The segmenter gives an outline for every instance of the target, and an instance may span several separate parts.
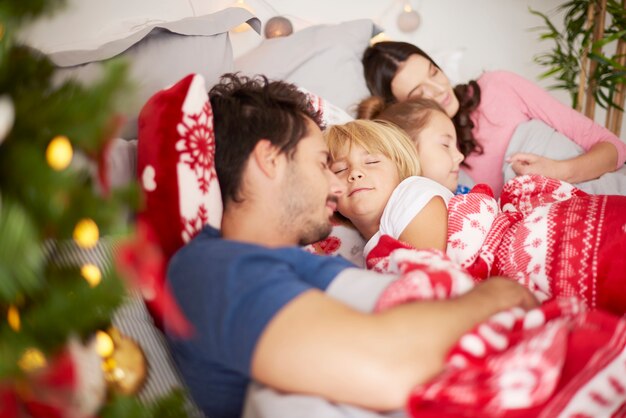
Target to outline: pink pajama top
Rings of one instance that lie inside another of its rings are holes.
[[[617,169],[626,162],[626,144],[611,132],[573,109],[564,105],[542,88],[518,75],[507,71],[491,71],[483,74],[477,81],[481,89],[481,101],[479,107],[472,113],[471,118],[475,125],[473,132],[474,136],[483,147],[484,154],[480,155],[473,153],[465,159],[472,168],[466,170],[476,183],[486,183],[499,195],[503,185],[503,176],[502,169],[508,144],[515,130],[520,123],[533,119],[541,120],[569,138],[583,148],[587,150],[597,143],[604,141],[614,144],[618,153]]]

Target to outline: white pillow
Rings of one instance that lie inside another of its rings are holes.
[[[262,74],[271,79],[285,80],[304,88],[338,106],[354,116],[358,102],[369,95],[364,78],[361,60],[364,51],[367,47],[372,36],[381,31],[371,20],[361,19],[333,25],[316,25],[301,30],[289,36],[264,40],[258,47],[236,59],[234,65],[236,70],[248,75]]]
[[[74,49],[65,49],[50,53],[49,56],[59,68],[56,74],[57,82],[70,78],[88,84],[99,79],[104,61],[113,57],[122,57],[128,61],[130,77],[134,87],[133,94],[128,96],[133,100],[126,101],[124,111],[127,121],[120,135],[125,138],[137,138],[137,116],[142,106],[154,93],[176,82],[190,73],[201,74],[209,86],[215,83],[223,73],[233,71],[233,54],[227,30],[247,21],[260,31],[260,22],[246,10],[241,8],[230,8],[213,14],[167,22],[154,22],[148,25],[142,25],[142,29],[102,44],[95,43],[82,45],[78,40]]]

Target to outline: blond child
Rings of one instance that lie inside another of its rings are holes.
[[[453,195],[449,188],[456,188],[454,173],[463,157],[450,160],[453,166],[446,170],[438,170],[434,160],[452,145],[454,149],[456,138],[438,135],[432,142],[422,144],[423,158],[418,157],[416,147],[405,132],[388,122],[382,121],[356,120],[343,125],[331,126],[325,133],[332,161],[331,169],[345,185],[347,190],[339,199],[337,208],[340,214],[349,219],[367,241],[364,248],[365,257],[374,248],[382,235],[388,235],[419,249],[433,248],[445,251],[447,238],[447,203]],[[426,124],[434,132],[439,130],[437,126],[438,119],[431,117]],[[425,178],[425,166],[435,179]]]
[[[457,149],[457,137],[453,122],[447,115],[442,107],[435,101],[423,98],[418,98],[403,102],[386,105],[380,97],[370,97],[360,103],[358,111],[360,117],[364,119],[373,119],[389,121],[406,132],[416,147],[422,169],[422,176],[429,178],[440,183],[456,194],[470,191],[466,188],[460,190],[459,184],[460,166],[464,159],[463,154]]]

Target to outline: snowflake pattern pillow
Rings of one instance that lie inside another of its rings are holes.
[[[144,106],[139,117],[138,154],[138,175],[142,191],[145,197],[145,207],[139,216],[152,227],[167,260],[183,245],[190,240],[207,224],[219,228],[222,214],[222,200],[214,164],[215,142],[213,127],[213,115],[206,89],[204,77],[191,73],[176,84],[153,95]]]

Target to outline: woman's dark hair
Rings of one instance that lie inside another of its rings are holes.
[[[249,157],[257,143],[263,139],[267,139],[292,159],[299,141],[308,133],[307,117],[320,126],[322,121],[320,112],[315,110],[306,94],[299,91],[295,85],[279,81],[269,81],[264,75],[253,78],[232,74],[226,74],[221,77],[221,81],[208,92],[213,114],[213,120],[215,136],[215,165],[224,205],[231,201],[242,202],[240,191],[242,174]]]
[[[362,62],[364,67],[364,73],[367,86],[372,95],[381,97],[387,105],[397,101],[391,90],[391,84],[400,64],[407,60],[410,56],[416,54],[425,58],[440,68],[430,56],[417,46],[406,42],[384,41],[368,47],[363,54]],[[470,117],[471,112],[477,108],[480,102],[481,95],[480,86],[473,80],[466,84],[461,84],[454,87],[454,92],[459,102],[459,109],[452,119],[456,129],[458,146],[461,153],[467,157],[470,153],[475,152],[479,154],[483,153],[482,147],[473,136],[472,131],[474,125]],[[468,166],[464,161],[463,165]]]

